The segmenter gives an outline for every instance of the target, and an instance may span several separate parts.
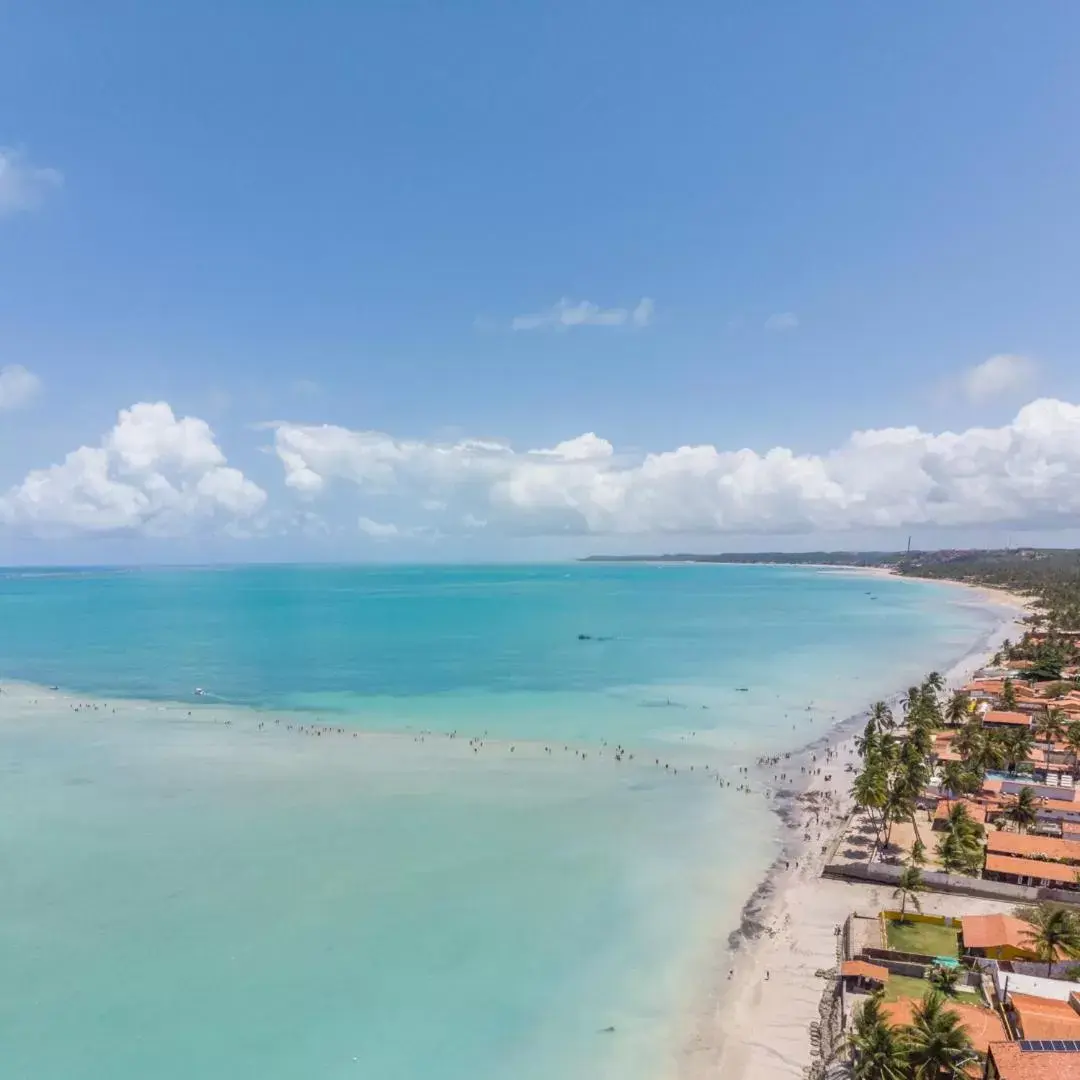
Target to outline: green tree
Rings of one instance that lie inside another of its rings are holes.
[[[998,699],[998,703],[1000,708],[1007,711],[1012,711],[1016,709],[1017,705],[1017,701],[1014,684],[1012,678],[1006,678],[1004,682],[1002,692]]]
[[[950,697],[945,710],[945,718],[951,725],[960,725],[967,720],[971,712],[972,702],[967,693],[962,690],[957,690]]]
[[[875,719],[871,715],[866,724],[862,734],[855,737],[855,748],[865,762],[877,755],[881,744],[879,728]]]
[[[1006,806],[1004,811],[1006,818],[1016,824],[1019,832],[1024,832],[1037,823],[1041,800],[1037,797],[1033,788],[1025,785],[1010,801]]]
[[[983,829],[972,817],[963,803],[957,803],[951,807],[946,824],[946,834],[938,844],[936,850],[939,861],[946,873],[977,873],[982,864],[983,856],[982,840]]]
[[[1019,728],[1003,733],[998,733],[998,738],[1005,753],[1006,763],[1010,771],[1016,771],[1017,767],[1028,760],[1034,745],[1034,738],[1030,729],[1026,728]]]
[[[910,903],[917,911],[921,912],[921,902],[918,895],[924,887],[921,871],[913,865],[904,868],[898,880],[898,884],[892,895],[901,901],[900,916],[901,923],[905,920],[907,903]]]
[[[875,995],[870,997],[857,1009],[847,1043],[853,1059],[852,1080],[908,1080],[906,1051],[901,1040],[899,1029],[889,1024],[882,1013],[880,996]]]
[[[1051,973],[1054,961],[1080,957],[1080,920],[1075,912],[1067,908],[1044,901],[1032,908],[1024,909],[1020,917],[1030,924],[1030,929],[1022,932],[1021,939],[1032,948],[1038,958],[1047,962],[1047,978]]]
[[[909,852],[909,865],[916,868],[922,868],[926,863],[926,849],[925,845],[920,838],[916,837]]]
[[[960,971],[959,967],[937,963],[934,963],[929,970],[928,979],[932,986],[947,996],[956,996],[960,979]]]
[[[948,874],[954,874],[966,872],[968,865],[968,855],[962,843],[956,834],[950,831],[945,834],[938,843],[935,850],[938,861],[943,871]]]
[[[887,774],[880,764],[875,762],[867,765],[856,775],[852,790],[856,805],[867,810],[871,823],[877,830],[877,844],[886,843],[888,797],[889,795]],[[868,862],[872,860],[877,845],[869,853]],[[875,821],[875,811],[878,815]]]
[[[1067,715],[1061,709],[1046,708],[1035,717],[1035,729],[1042,740],[1046,742],[1048,747],[1050,743],[1061,740],[1066,734]]]
[[[1065,735],[1065,740],[1073,756],[1074,766],[1080,758],[1080,720],[1074,720],[1068,725]]]
[[[875,723],[876,727],[881,731],[890,730],[895,727],[895,720],[892,711],[886,702],[882,701],[877,701],[871,706],[870,717]]]
[[[945,792],[947,803],[961,794],[964,790],[966,778],[966,771],[962,762],[958,761],[947,761],[941,769],[940,782],[941,789]]]
[[[911,1077],[915,1080],[934,1080],[964,1076],[966,1067],[977,1060],[970,1039],[958,1014],[947,1006],[945,997],[937,990],[930,990],[914,1008],[911,1024],[902,1029],[901,1038],[904,1045]]]
[[[952,741],[952,749],[967,761],[971,762],[980,759],[988,735],[979,717],[973,717],[964,723]]]

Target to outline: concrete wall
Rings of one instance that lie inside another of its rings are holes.
[[[950,875],[933,871],[924,871],[922,877],[926,890],[997,900],[1009,903],[1034,903],[1040,900],[1047,900],[1080,906],[1080,892],[1040,887],[1021,886],[960,875]],[[854,864],[829,864],[823,870],[823,876],[845,880],[895,887],[905,867],[880,863]]]

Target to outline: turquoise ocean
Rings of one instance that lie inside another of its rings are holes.
[[[0,572],[0,1075],[23,1080],[288,1078],[654,1080],[670,1072],[693,1000],[749,895],[778,853],[780,828],[767,800],[720,784],[763,753],[802,747],[878,698],[901,690],[931,668],[944,670],[990,638],[1005,616],[961,588],[799,567],[576,564],[479,567],[284,567]]]

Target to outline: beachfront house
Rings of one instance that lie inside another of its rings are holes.
[[[1080,883],[1077,879],[1080,874],[1080,868],[1060,863],[1047,862],[1004,855],[987,854],[983,876],[988,879],[1017,885],[1072,890],[1080,890]]]
[[[1005,961],[1037,959],[1036,952],[1025,936],[1032,930],[1028,923],[1015,917],[998,914],[984,915],[966,915],[961,918],[961,948],[969,955]]]
[[[1002,730],[1008,730],[1028,728],[1032,726],[1033,718],[1029,713],[1018,711],[1008,711],[991,709],[982,715],[982,726],[988,728]]]
[[[1065,1001],[1013,992],[1008,995],[1007,1003],[1016,1032],[1022,1040],[1071,1040],[1080,1041],[1080,1001],[1074,993]]]
[[[1080,1080],[1080,1042],[1059,1042],[1056,1046],[1039,1041],[997,1042],[990,1044],[983,1074],[984,1080]]]

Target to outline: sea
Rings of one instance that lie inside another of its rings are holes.
[[[778,854],[784,836],[756,759],[804,747],[878,700],[988,644],[1005,614],[961,587],[807,567],[582,563],[529,566],[304,566],[0,571],[0,1075],[11,1080],[301,1080],[654,1080],[674,1074],[692,1011],[745,902]]]

